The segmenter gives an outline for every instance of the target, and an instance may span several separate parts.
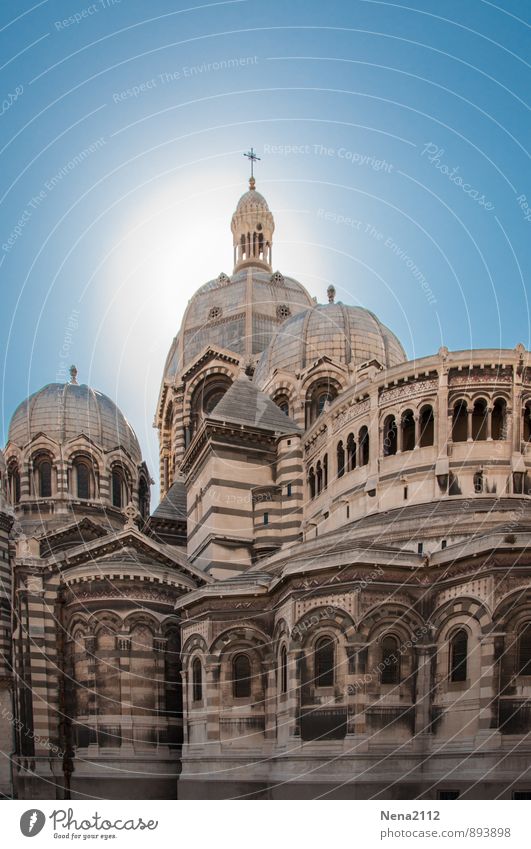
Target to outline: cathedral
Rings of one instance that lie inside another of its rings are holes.
[[[150,510],[151,477],[132,426],[109,397],[78,381],[75,366],[67,383],[50,383],[22,402],[13,414],[0,463],[0,795],[24,799],[456,799],[531,798],[531,478],[531,365],[526,348],[448,351],[409,361],[398,338],[369,310],[338,302],[333,285],[320,305],[298,281],[277,271],[272,260],[274,217],[252,178],[231,219],[235,267],[204,284],[190,299],[165,363],[155,416],[160,446],[160,505]]]

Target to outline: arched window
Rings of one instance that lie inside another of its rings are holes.
[[[467,404],[465,400],[459,400],[454,406],[453,411],[452,434],[452,438],[453,442],[463,442],[467,440],[468,424]]]
[[[328,485],[328,456],[326,453],[323,458],[323,488],[326,489]]]
[[[491,432],[493,440],[502,440],[507,438],[506,409],[506,403],[504,399],[499,398],[495,400],[492,411],[492,428]]]
[[[316,494],[318,495],[322,492],[323,486],[323,474],[321,461],[318,461],[316,467]]]
[[[20,473],[16,464],[11,464],[8,469],[8,490],[10,502],[13,505],[19,504],[21,492],[20,479]]]
[[[531,622],[527,622],[519,632],[517,648],[517,675],[531,675]]]
[[[150,506],[149,487],[145,478],[141,476],[139,483],[138,495],[139,503],[139,509],[141,517],[145,522],[149,517],[149,510]]]
[[[381,646],[381,662],[383,665],[381,673],[381,684],[398,684],[400,680],[400,663],[399,642],[397,638],[391,635],[387,635],[382,639]]]
[[[217,388],[209,393],[205,396],[203,408],[204,413],[208,414],[212,412],[223,397],[226,391],[226,390],[221,388]]]
[[[288,416],[290,411],[289,402],[289,398],[285,393],[281,393],[274,397],[274,402],[284,414]]]
[[[283,694],[287,692],[288,686],[288,677],[287,654],[287,650],[284,644],[281,649],[280,656],[280,692]]]
[[[395,455],[397,451],[397,424],[394,415],[388,415],[384,421],[383,436],[383,455],[388,456]]]
[[[453,682],[461,682],[466,680],[467,676],[468,637],[467,632],[463,629],[459,629],[452,637],[450,641],[450,680]]]
[[[434,443],[434,418],[432,406],[424,406],[420,413],[420,447],[432,446]]]
[[[195,658],[192,665],[192,697],[194,702],[201,702],[203,697],[202,688],[202,665],[199,658]]]
[[[531,441],[531,402],[527,402],[523,414],[523,440],[527,442]]]
[[[412,451],[415,447],[415,422],[413,413],[410,409],[403,413],[401,422],[402,434],[402,451]]]
[[[233,693],[234,698],[249,698],[251,695],[251,667],[249,657],[245,654],[239,654],[234,657],[232,665]]]
[[[44,498],[52,497],[52,464],[47,458],[36,462],[35,470],[37,481],[37,492],[39,497]]]
[[[190,429],[190,439],[193,435],[205,416],[211,413],[226,393],[231,384],[231,380],[227,375],[214,373],[203,380],[194,391],[191,400]]]
[[[118,469],[114,469],[112,473],[112,503],[114,507],[122,508],[126,505],[127,496],[124,477],[122,471]]]
[[[321,638],[316,642],[314,652],[314,665],[315,687],[328,687],[334,685],[335,650],[334,641],[331,637],[326,636]]]
[[[487,402],[483,399],[479,399],[474,404],[472,416],[472,437],[474,441],[486,440],[487,436],[487,429],[488,413]]]
[[[357,448],[355,439],[353,434],[351,432],[347,438],[347,447],[348,467],[348,471],[352,471],[356,468],[357,460]]]
[[[359,432],[359,466],[366,466],[369,462],[369,451],[370,447],[369,438],[369,432],[367,426],[362,426]]]
[[[315,473],[313,467],[311,467],[308,476],[308,480],[310,495],[311,499],[315,498],[316,494],[316,482]]]
[[[312,387],[307,397],[306,426],[308,427],[316,421],[323,411],[326,404],[332,402],[337,395],[337,388],[326,379],[318,381]]]
[[[345,472],[345,453],[342,440],[337,444],[337,477],[339,478],[343,476]]]
[[[78,499],[89,499],[91,496],[91,482],[92,477],[91,470],[87,462],[80,460],[75,460],[73,466],[73,470],[75,485],[75,492]]]
[[[482,493],[484,489],[484,477],[482,472],[480,470],[474,474],[473,479],[474,489],[475,493]]]

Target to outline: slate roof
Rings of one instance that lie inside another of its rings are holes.
[[[300,433],[301,429],[290,417],[283,413],[271,399],[257,388],[242,371],[208,417],[212,420],[259,428],[283,434],[292,433]]]
[[[186,512],[187,508],[186,499],[186,489],[183,481],[177,480],[172,485],[163,499],[153,513],[152,518],[168,521],[186,521]]]

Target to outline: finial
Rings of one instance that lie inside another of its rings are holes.
[[[77,378],[78,371],[75,365],[71,365],[69,371],[71,378],[70,383],[73,385],[78,385]]]
[[[327,290],[328,299],[329,303],[334,303],[335,299],[336,291],[334,286],[330,285]]]
[[[249,183],[250,190],[254,190],[255,188],[254,168],[253,167],[255,161],[260,161],[260,157],[256,155],[253,148],[249,149],[251,150],[242,154],[249,159],[251,168],[251,173]]]
[[[136,521],[139,515],[139,512],[132,502],[130,501],[127,506],[123,511],[125,515],[127,520],[124,526],[124,529],[136,529]]]

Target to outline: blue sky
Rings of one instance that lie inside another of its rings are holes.
[[[188,299],[203,282],[232,268],[230,217],[249,175],[242,152],[253,145],[261,159],[256,168],[257,184],[275,214],[274,266],[298,279],[322,302],[332,282],[341,300],[370,308],[398,334],[410,357],[423,357],[446,345],[449,349],[531,346],[527,286],[531,255],[531,187],[529,163],[530,7],[524,0],[389,3],[370,0],[325,3],[308,0],[244,0],[181,6],[169,0],[108,0],[60,2],[5,2],[0,9],[0,41],[2,48],[0,311],[3,443],[12,411],[23,398],[46,383],[64,379],[64,368],[75,362],[80,379],[114,398],[134,426],[153,476],[158,468],[156,435],[152,423],[164,360]]]

